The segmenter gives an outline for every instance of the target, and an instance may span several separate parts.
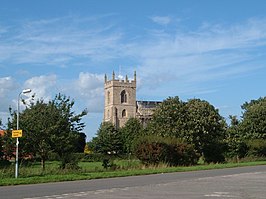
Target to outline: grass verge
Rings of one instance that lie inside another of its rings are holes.
[[[185,167],[167,167],[164,165],[156,167],[146,167],[134,169],[126,170],[105,171],[87,172],[81,171],[77,172],[50,174],[42,174],[34,176],[22,177],[16,179],[11,177],[0,178],[0,186],[14,185],[29,184],[46,183],[51,182],[70,181],[79,180],[87,180],[104,178],[119,177],[131,176],[140,175],[146,175],[163,173],[178,172],[196,171],[201,170],[220,169],[237,167],[250,166],[262,165],[266,165],[266,161],[258,161],[254,162],[230,163],[222,164],[218,164],[200,165]]]

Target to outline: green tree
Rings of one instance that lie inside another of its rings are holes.
[[[226,124],[224,120],[220,115],[217,109],[208,102],[203,100],[197,99],[192,99],[187,102],[185,106],[188,114],[187,127],[186,138],[188,142],[194,144],[196,150],[200,153],[202,153],[207,162],[217,162],[225,160],[222,154],[224,149],[222,141],[224,140]]]
[[[187,143],[194,145],[194,146],[198,153],[202,154],[207,162],[212,162],[223,161],[223,155],[222,157],[223,147],[223,142],[226,124],[223,118],[219,114],[218,110],[213,106],[206,101],[198,99],[192,99],[187,102],[183,102],[177,97],[170,97],[161,103],[157,109],[154,114],[151,122],[148,127],[148,133],[151,134],[164,137],[174,137],[178,138],[185,139]]]
[[[98,152],[105,155],[110,154],[118,155],[118,154],[122,153],[122,146],[123,148],[122,142],[122,138],[121,133],[117,130],[115,128],[113,124],[109,122],[103,122],[100,126],[97,132],[97,136],[94,140],[96,146],[95,147],[96,152]]]
[[[241,127],[242,134],[245,139],[266,139],[266,97],[262,98],[260,98],[256,100],[252,100],[248,103],[249,102],[245,102],[242,106],[243,111],[244,110],[242,118]]]
[[[148,134],[151,134],[164,137],[181,137],[185,136],[186,126],[187,116],[187,112],[185,109],[185,103],[183,102],[176,96],[177,97],[170,97],[163,101],[155,111],[152,118],[151,122],[148,125],[147,130]]]
[[[43,171],[45,168],[45,162],[48,157],[48,153],[52,150],[51,145],[51,136],[55,127],[55,121],[57,120],[56,109],[43,101],[44,100],[38,100],[35,104],[33,103],[21,113],[20,118],[20,128],[23,129],[23,137],[19,139],[21,143],[20,152],[23,152],[24,156],[30,154],[41,159],[41,163]]]
[[[135,118],[130,118],[126,123],[120,130],[121,134],[122,134],[123,144],[123,149],[125,153],[129,154],[133,152],[133,145],[136,139],[141,135],[143,128],[143,127],[139,120]]]
[[[74,152],[78,152],[78,147],[77,147],[80,142],[80,137],[81,139],[83,135],[84,140],[81,147],[83,152],[85,144],[85,139],[84,134],[81,134],[85,126],[85,124],[81,121],[83,116],[87,115],[87,110],[83,110],[81,113],[77,114],[72,110],[74,105],[74,100],[70,100],[70,98],[64,95],[58,94],[49,104],[57,110],[54,114],[58,117],[55,124],[55,128],[52,133],[51,140],[53,150],[58,154],[61,160],[61,168],[66,168],[67,164],[72,164],[70,159],[71,155],[70,154]]]
[[[230,115],[229,117],[230,121],[230,125],[229,126],[226,130],[225,142],[227,146],[227,153],[226,155],[230,158],[236,158],[237,161],[239,161],[239,159],[244,157],[247,153],[247,146],[243,137],[241,134],[240,127],[240,122],[237,118],[237,116],[234,116]]]
[[[81,132],[85,125],[81,121],[82,117],[87,114],[86,110],[82,111],[82,113],[76,115],[72,110],[73,104],[74,106],[74,101],[64,95],[58,94],[55,99],[46,103],[42,100],[37,100],[37,103],[31,103],[20,115],[20,128],[23,129],[23,137],[19,140],[21,140],[20,151],[26,154],[30,154],[36,157],[40,157],[43,169],[45,169],[45,162],[48,157],[48,153],[52,151],[57,153],[61,159],[61,167],[64,169],[69,160],[70,161],[68,157],[72,152],[76,152],[82,136]],[[13,128],[15,128],[16,122],[16,112],[13,116],[12,123]]]

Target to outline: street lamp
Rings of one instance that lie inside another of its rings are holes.
[[[31,89],[25,89],[21,91],[18,96],[17,105],[17,130],[19,130],[19,120],[20,104],[19,106],[20,102],[20,98],[21,94],[23,94],[30,93],[31,91]],[[16,157],[15,172],[15,178],[19,177],[18,176],[18,149],[19,141],[17,136],[16,141]]]

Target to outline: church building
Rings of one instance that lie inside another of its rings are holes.
[[[126,75],[125,79],[120,79],[115,77],[115,73],[113,71],[112,77],[109,81],[107,75],[105,75],[104,90],[105,101],[104,102],[104,117],[103,122],[109,122],[113,123],[116,128],[123,127],[129,118],[138,118],[144,126],[150,120],[155,109],[161,102],[155,101],[136,101],[136,91],[137,83],[136,72],[134,72],[134,78],[130,81]]]

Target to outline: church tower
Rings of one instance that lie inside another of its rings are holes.
[[[125,79],[116,79],[114,71],[111,80],[108,80],[107,75],[105,75],[104,90],[105,99],[104,112],[104,122],[109,122],[113,123],[116,128],[124,126],[124,125],[128,119],[132,117],[135,118],[136,116],[136,72],[134,72],[134,78],[133,80],[129,80],[127,75]]]

